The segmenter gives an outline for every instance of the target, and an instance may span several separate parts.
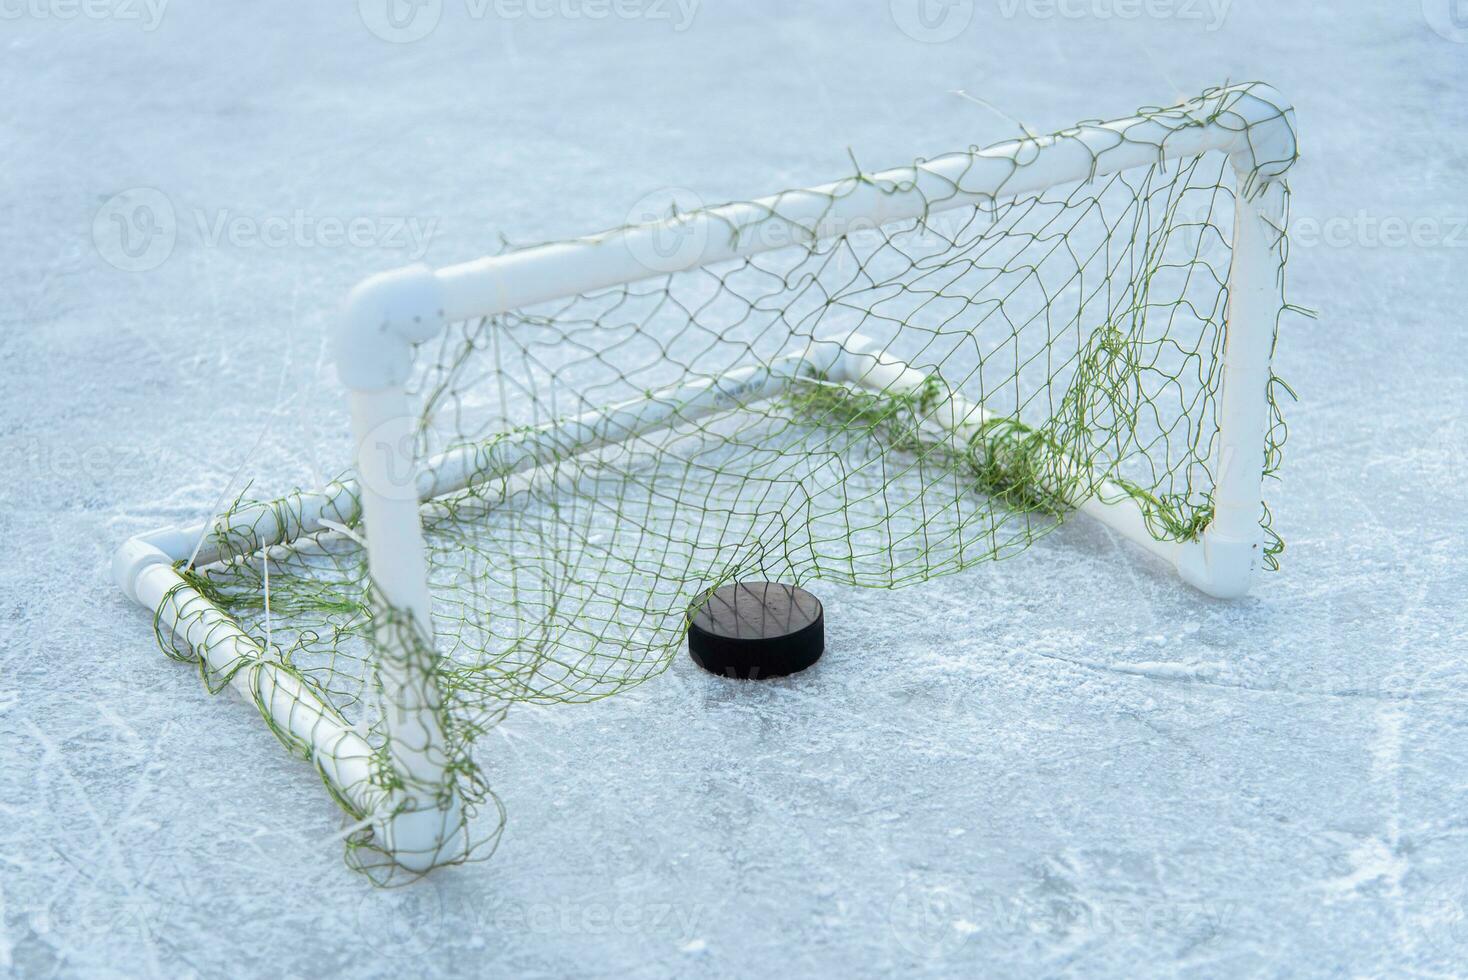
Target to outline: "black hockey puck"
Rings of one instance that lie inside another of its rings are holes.
[[[689,651],[693,661],[705,669],[722,676],[746,679],[762,679],[793,674],[811,666],[821,657],[824,647],[823,605],[812,594],[794,586],[767,582],[746,582],[724,586],[708,594],[691,618],[688,633]]]

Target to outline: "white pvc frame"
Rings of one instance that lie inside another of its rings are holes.
[[[430,649],[432,614],[419,502],[465,488],[485,467],[484,447],[460,448],[414,469],[407,383],[414,345],[435,338],[451,322],[480,318],[668,273],[718,263],[808,239],[1042,191],[1050,187],[1212,151],[1229,155],[1238,180],[1218,423],[1211,471],[1217,475],[1213,519],[1196,542],[1157,541],[1132,497],[1106,484],[1079,508],[1175,568],[1185,581],[1213,597],[1243,596],[1260,563],[1264,543],[1259,521],[1269,412],[1267,394],[1276,318],[1283,304],[1280,261],[1286,194],[1281,177],[1296,157],[1293,109],[1272,88],[1258,83],[1216,89],[1184,105],[1108,123],[1085,124],[1053,136],[1019,140],[854,180],[688,214],[440,269],[416,266],[372,277],[352,291],[332,337],[339,375],[349,390],[358,479],[298,498],[302,508],[292,519],[264,504],[233,515],[230,527],[249,531],[265,548],[317,532],[362,508],[370,574],[385,601],[409,614]],[[441,792],[445,762],[433,684],[410,674],[399,640],[383,634],[380,670],[388,705],[391,763],[405,778],[405,788],[389,794],[370,779],[371,752],[366,740],[178,574],[176,566],[194,554],[198,568],[220,559],[209,532],[231,529],[201,525],[142,534],[120,548],[113,569],[120,586],[222,674],[241,664],[231,683],[305,746],[325,779],[356,811],[370,816],[382,847],[407,869],[422,871],[462,853],[462,817],[454,794]],[[927,375],[850,337],[813,343],[770,364],[680,385],[500,442],[494,449],[496,472],[525,472],[555,455],[588,449],[775,395],[797,377],[816,369],[836,381],[894,393],[919,389]],[[936,411],[936,422],[965,434],[984,421],[984,409],[955,395]],[[770,226],[773,215],[791,234],[752,236],[733,231]]]

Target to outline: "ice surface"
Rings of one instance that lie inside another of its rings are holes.
[[[1468,45],[1453,42],[1447,2],[1308,4],[1118,4],[954,3],[970,23],[951,41],[923,44],[898,29],[888,4],[706,0],[681,31],[683,4],[621,4],[646,16],[591,18],[592,1],[499,6],[444,0],[440,28],[416,43],[388,44],[366,30],[354,4],[188,2],[138,4],[7,4],[0,77],[6,204],[0,229],[4,470],[0,572],[0,972],[21,976],[784,975],[1457,975],[1468,961],[1468,773],[1465,353]],[[482,743],[481,761],[510,818],[496,857],[392,893],[375,892],[342,865],[338,815],[309,769],[285,756],[251,709],[157,652],[144,614],[107,580],[107,556],[131,532],[205,516],[258,439],[244,476],[258,493],[313,483],[345,462],[344,405],[320,342],[329,309],[357,278],[420,256],[436,264],[621,223],[646,195],[672,186],[712,202],[826,179],[1014,135],[1018,126],[958,89],[1041,131],[1254,77],[1271,81],[1297,103],[1304,157],[1296,169],[1290,294],[1321,316],[1286,320],[1277,366],[1297,391],[1283,483],[1269,491],[1290,550],[1248,601],[1210,602],[1082,518],[1016,559],[896,593],[825,588],[829,653],[810,673],[751,688],[708,677],[686,660],[635,693],[587,707],[519,711]],[[156,188],[176,219],[176,245],[156,269],[123,254],[107,201],[134,188]],[[374,221],[355,246],[320,241],[329,222]],[[425,251],[406,230],[433,228]]]

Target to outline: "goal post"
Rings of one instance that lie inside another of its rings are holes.
[[[651,675],[666,666],[672,617],[689,584],[735,573],[752,561],[894,584],[1007,554],[1039,533],[1034,515],[1079,509],[1168,564],[1190,585],[1216,598],[1244,596],[1267,554],[1261,486],[1274,445],[1271,356],[1283,297],[1287,171],[1297,156],[1294,111],[1270,86],[1255,83],[1216,88],[1189,102],[834,182],[440,268],[414,266],[367,278],[349,295],[329,338],[340,378],[350,394],[355,476],[277,501],[237,506],[210,524],[141,534],[118,551],[113,571],[124,592],[154,613],[160,638],[253,701],[280,737],[312,761],[344,808],[371,827],[372,847],[414,873],[465,857],[478,777],[467,748],[503,704],[594,699]],[[537,503],[581,480],[659,497],[628,518],[656,559],[602,543],[633,508],[591,486],[571,516],[516,516],[465,546],[427,541],[446,520],[454,530],[512,499]],[[305,605],[338,632],[270,620],[272,565],[282,590],[313,574],[354,593],[337,605]],[[612,452],[703,453],[711,443],[726,456],[676,465],[671,495]],[[1222,192],[1198,175],[1197,160],[1222,156],[1232,172],[1231,215],[1216,214]],[[745,498],[728,457],[788,467]],[[428,417],[447,397],[455,420],[479,411],[490,423],[458,423],[437,447]],[[592,628],[581,629],[543,596],[570,583]],[[809,450],[779,449],[792,430],[840,430]],[[464,372],[473,357],[499,398],[491,412]],[[768,415],[772,428],[751,435],[724,420],[740,411]],[[1177,244],[1190,231],[1227,240],[1226,271],[1205,253],[1213,240]],[[365,538],[366,588],[341,549]],[[777,518],[787,540],[764,548],[756,530]],[[913,555],[916,542],[953,542],[954,556]],[[951,211],[958,230],[911,243]],[[957,499],[969,484],[997,501],[982,508]],[[341,658],[342,636],[359,637],[371,653]],[[796,472],[838,499],[823,510]],[[379,705],[351,721],[335,701]],[[271,648],[272,624],[291,636],[288,655]],[[263,605],[266,635],[239,617]],[[794,251],[795,259],[760,267],[758,256]],[[341,675],[340,659],[361,661],[361,677]],[[626,647],[627,656],[597,653],[598,644]],[[510,368],[499,345],[518,342]],[[766,504],[774,486],[787,503]]]

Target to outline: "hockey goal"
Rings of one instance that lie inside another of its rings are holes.
[[[165,650],[197,665],[212,690],[236,687],[289,747],[312,762],[355,822],[349,852],[364,868],[418,872],[487,851],[501,824],[470,747],[514,702],[561,703],[601,698],[661,672],[681,645],[690,605],[710,588],[750,578],[898,586],[1015,553],[1077,510],[1104,523],[1205,594],[1239,597],[1278,550],[1260,484],[1277,467],[1282,435],[1270,362],[1284,299],[1286,172],[1296,158],[1293,110],[1264,84],[1215,88],[1188,102],[722,207],[692,210],[577,240],[520,249],[445,269],[409,268],[368,278],[349,296],[331,339],[357,446],[353,472],[330,485],[267,501],[239,500],[220,516],[127,541],[113,565],[120,587],[153,613]]]

